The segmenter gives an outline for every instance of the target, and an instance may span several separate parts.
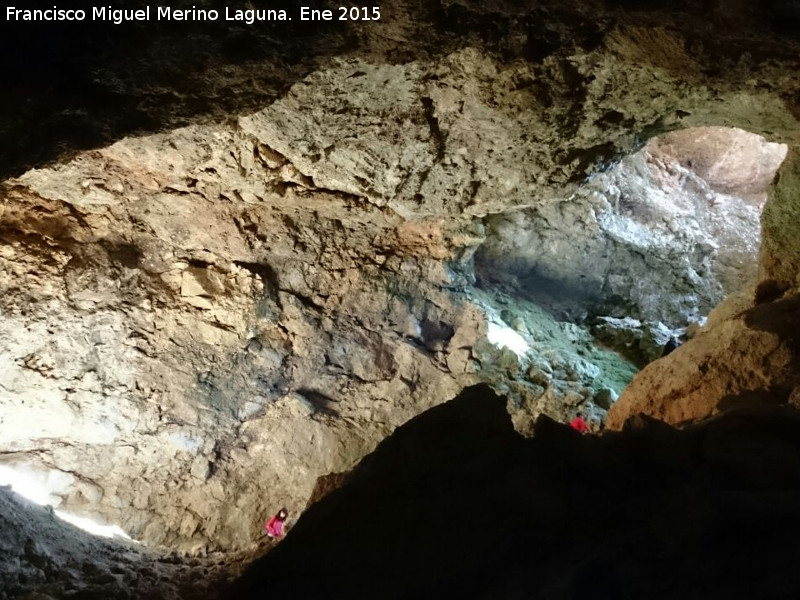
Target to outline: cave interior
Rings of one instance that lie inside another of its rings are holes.
[[[0,39],[5,60],[0,98],[0,599],[187,598],[796,598],[800,590],[794,534],[800,527],[800,13],[797,2],[702,2],[402,0],[382,8],[380,20],[335,22],[15,22],[7,16]],[[266,537],[263,523],[283,506],[289,513],[285,540]],[[298,10],[294,3],[251,1],[236,7]],[[588,422],[586,436],[569,426],[578,413]],[[196,7],[224,9],[225,4],[203,0]],[[311,0],[314,9],[336,8],[325,0]]]

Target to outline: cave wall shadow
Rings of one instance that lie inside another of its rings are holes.
[[[758,304],[743,314],[743,320],[750,329],[772,333],[777,336],[781,344],[785,344],[791,354],[792,362],[786,367],[788,376],[779,386],[774,384],[763,390],[746,390],[738,394],[722,398],[717,406],[720,411],[754,408],[765,405],[778,405],[794,401],[792,397],[794,390],[800,387],[800,295],[789,295],[788,297],[775,299]]]
[[[312,70],[318,58],[348,51],[356,45],[352,30],[348,23],[265,22],[252,25],[225,21],[223,12],[218,22],[158,22],[152,14],[157,5],[151,5],[151,22],[129,22],[118,25],[104,21],[14,23],[3,20],[0,29],[0,77],[0,179],[21,174],[28,168],[70,158],[77,151],[108,145],[127,135],[151,133],[205,119],[218,120],[266,106]],[[262,8],[297,10],[297,3],[290,0],[262,0],[229,2],[177,0],[170,5],[176,9]],[[130,2],[111,0],[97,5],[132,10],[151,4],[141,0]],[[32,0],[19,9],[53,8],[52,1]],[[91,11],[92,3],[81,1],[58,7]],[[325,6],[328,0],[308,0],[307,7]]]
[[[786,409],[739,411],[681,431],[642,416],[631,420],[622,433],[584,437],[546,418],[539,419],[533,439],[523,439],[511,429],[504,401],[484,386],[477,386],[402,425],[353,471],[344,484],[308,509],[284,542],[251,566],[232,591],[232,597],[262,598],[268,594],[298,598],[675,598],[687,593],[692,597],[790,597],[772,594],[800,590],[800,573],[787,566],[799,557],[792,528],[800,524],[797,426],[800,413]]]
[[[113,25],[100,23],[0,23],[0,93],[0,180],[72,155],[77,151],[107,145],[127,135],[155,132],[205,119],[218,119],[264,107],[313,70],[323,59],[341,54],[374,56],[376,47],[388,60],[400,62],[441,55],[479,40],[488,50],[505,58],[538,62],[549,55],[596,49],[618,21],[657,27],[667,18],[678,20],[686,31],[689,45],[703,38],[709,24],[725,25],[741,34],[767,34],[774,40],[798,38],[800,11],[789,2],[739,6],[733,22],[725,12],[697,0],[632,2],[625,0],[568,1],[557,6],[542,0],[488,4],[474,0],[451,3],[438,0],[404,0],[387,9],[387,19],[411,18],[411,44],[383,39],[372,48],[365,31],[346,23],[264,23],[253,26],[227,23],[158,23]],[[298,5],[290,0],[235,0],[225,3],[218,0],[175,0],[174,8],[284,8],[296,11]],[[736,57],[746,51],[760,64],[782,49],[778,42],[765,49],[759,42],[735,49]],[[148,4],[143,0],[110,0],[101,4],[115,8],[134,9]],[[25,9],[52,8],[50,0],[32,0],[24,4]],[[701,51],[722,56],[731,51],[708,42]],[[303,4],[315,8],[335,6],[331,0],[309,0]],[[84,8],[90,4],[84,0],[58,5],[62,8]],[[783,48],[783,54],[791,56],[791,48]]]
[[[497,266],[479,252],[475,258],[476,286],[488,291],[498,285],[502,288],[511,287],[516,294],[542,308],[558,321],[581,322],[591,319],[603,304],[597,288],[586,286],[580,286],[577,282],[558,280],[537,273],[536,264],[528,263],[528,273],[511,279],[506,275],[499,275]]]

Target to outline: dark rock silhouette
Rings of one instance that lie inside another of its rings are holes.
[[[800,593],[800,573],[794,566],[800,557],[794,534],[800,525],[800,415],[790,408],[737,411],[679,430],[642,416],[630,419],[622,432],[584,437],[544,417],[537,423],[535,438],[526,440],[513,431],[502,399],[485,386],[475,386],[448,403],[432,409],[399,428],[354,470],[344,485],[310,508],[278,548],[252,566],[231,591],[231,597],[275,598],[791,598]]]

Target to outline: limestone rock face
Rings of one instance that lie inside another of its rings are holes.
[[[472,252],[485,238],[481,222],[420,205],[391,187],[412,176],[441,190],[450,186],[447,172],[431,171],[431,135],[418,66],[378,68],[349,61],[314,77],[266,110],[228,125],[193,126],[165,134],[127,139],[55,167],[31,171],[3,184],[2,319],[0,323],[4,462],[16,469],[63,475],[51,492],[70,510],[119,524],[137,540],[193,552],[251,547],[265,517],[276,506],[303,507],[319,475],[347,469],[397,426],[473,381],[490,381],[509,393],[517,427],[529,432],[534,417],[543,412],[562,419],[580,404],[599,421],[605,412],[591,401],[601,389],[622,390],[635,368],[610,352],[595,348],[587,331],[559,321],[537,307],[473,288]],[[308,111],[327,99],[345,98],[343,107],[326,107],[325,114],[365,115],[340,130],[336,120],[307,131]],[[316,158],[299,141],[326,135],[337,145]],[[389,81],[384,106],[357,90],[377,88]],[[483,64],[485,59],[469,52],[452,59]],[[397,115],[398,129],[389,137],[392,120],[375,115]],[[347,128],[365,132],[354,142],[344,134]],[[541,365],[534,383],[526,377],[533,365]],[[382,184],[396,163],[399,173]],[[328,86],[350,86],[337,95]]]
[[[774,15],[741,8],[733,15],[681,2],[632,12],[606,3],[567,2],[557,12],[538,3],[446,2],[395,3],[382,22],[316,30],[313,44],[296,29],[198,30],[159,36],[146,48],[125,46],[135,34],[99,38],[109,51],[97,55],[94,35],[79,46],[65,81],[31,82],[37,70],[11,73],[16,105],[0,126],[4,180],[0,186],[0,451],[4,465],[48,475],[53,495],[72,511],[117,523],[141,541],[191,552],[252,547],[267,515],[283,504],[294,513],[306,504],[318,476],[349,469],[397,426],[476,381],[487,381],[508,394],[513,424],[529,434],[540,412],[562,419],[580,407],[598,421],[636,368],[599,346],[576,321],[599,304],[571,290],[602,290],[599,316],[634,317],[682,327],[751,275],[743,256],[755,248],[753,201],[710,206],[701,178],[718,196],[741,183],[733,172],[714,173],[719,158],[705,155],[683,161],[670,150],[689,143],[677,138],[657,152],[628,157],[654,136],[683,127],[737,126],[791,147],[764,209],[759,298],[770,303],[797,287],[800,240],[788,223],[798,222],[798,46],[777,28]],[[676,192],[640,203],[621,180],[661,177]],[[773,332],[754,332],[771,367],[788,369],[792,362]],[[735,247],[715,228],[721,219],[741,219]],[[578,301],[567,304],[541,281],[559,281]],[[776,155],[765,141],[768,155],[751,174],[758,181]],[[30,158],[12,158],[10,149],[35,149]]]
[[[208,543],[222,548],[249,544],[271,505],[304,501],[318,475],[348,467],[394,427],[417,412],[415,394],[436,397],[458,388],[448,368],[417,348],[419,323],[446,318],[451,327],[442,344],[458,332],[467,350],[485,324],[441,290],[451,277],[429,258],[429,246],[411,244],[411,253],[391,248],[400,218],[368,206],[353,211],[354,199],[334,191],[307,191],[309,183],[280,166],[273,170],[259,161],[258,147],[239,129],[217,127],[123,142],[54,170],[34,171],[8,184],[4,209],[2,358],[3,448],[12,465],[64,471],[70,479],[57,491],[71,508],[105,516],[148,543],[196,549]],[[438,270],[440,286],[418,293],[425,269]],[[378,254],[389,266],[380,269]]]
[[[643,150],[592,176],[576,193],[558,203],[546,204],[490,218],[486,242],[477,253],[478,265],[490,280],[513,281],[533,297],[551,296],[551,301],[575,312],[576,305],[595,314],[667,323],[671,328],[682,328],[706,315],[723,298],[755,278],[760,214],[769,182],[785,156],[787,147],[736,129],[698,128],[654,138]]]
[[[791,403],[797,397],[794,391],[800,383],[797,366],[800,356],[797,307],[800,290],[797,277],[800,272],[797,227],[800,205],[797,149],[792,148],[769,192],[769,199],[762,220],[763,243],[761,247],[758,284],[745,288],[722,304],[710,316],[708,326],[689,342],[665,358],[654,362],[639,374],[609,413],[607,427],[618,428],[632,415],[643,413],[674,423],[706,417],[722,410],[750,405],[761,401],[767,389],[772,402]]]
[[[696,174],[716,192],[745,198],[757,205],[763,205],[767,198],[766,190],[772,182],[775,173],[786,157],[787,148],[779,144],[771,143],[756,135],[736,128],[708,127],[699,127],[694,129],[673,131],[655,139],[650,143],[651,154],[656,154],[659,158],[676,160],[683,166]]]

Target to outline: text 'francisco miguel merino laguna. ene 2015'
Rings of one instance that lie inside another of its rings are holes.
[[[194,21],[199,22],[225,20],[242,22],[252,24],[258,21],[289,21],[293,18],[285,9],[232,9],[226,6],[223,10],[190,8],[186,9],[176,9],[166,6],[145,7],[138,9],[116,9],[105,6],[100,6],[83,9],[64,9],[54,6],[49,9],[25,9],[9,6],[6,10],[6,20],[10,22],[43,21],[102,21],[117,24],[135,21]],[[380,8],[376,7],[340,8],[344,16],[338,20],[380,20]],[[321,11],[300,6],[297,15],[300,20],[334,20],[334,13],[329,10]]]

